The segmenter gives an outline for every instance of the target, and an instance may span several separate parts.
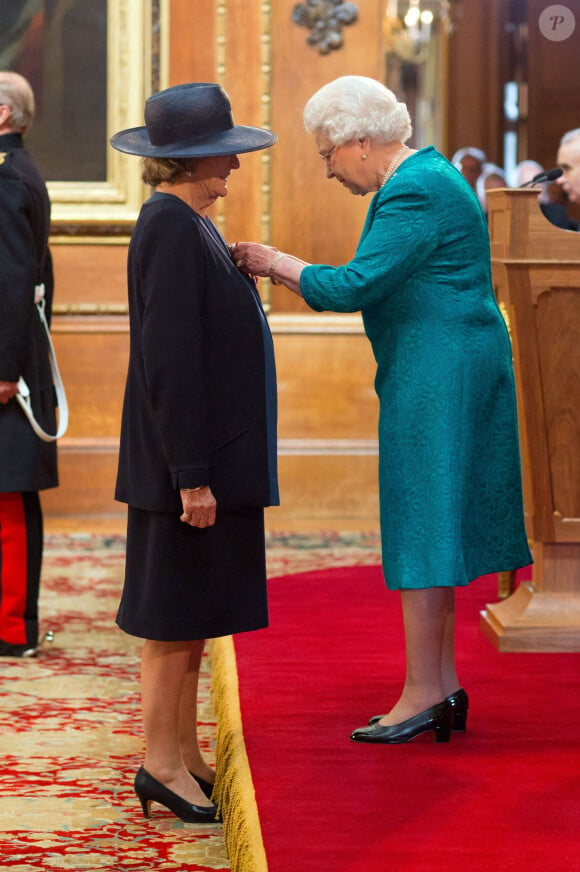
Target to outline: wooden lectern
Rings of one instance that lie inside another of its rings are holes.
[[[487,193],[493,276],[496,295],[511,335],[517,388],[526,526],[535,558],[532,583],[522,583],[506,600],[488,605],[481,615],[481,628],[500,651],[580,651],[580,233],[562,230],[549,223],[540,210],[537,189],[497,189]]]

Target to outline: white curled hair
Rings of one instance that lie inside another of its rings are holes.
[[[405,142],[412,135],[412,124],[406,105],[398,101],[395,94],[378,81],[365,76],[342,76],[322,87],[309,99],[304,110],[304,125],[308,133],[323,132],[335,146],[365,138],[385,143],[398,141]]]

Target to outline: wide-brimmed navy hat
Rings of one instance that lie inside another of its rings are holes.
[[[262,128],[234,124],[230,101],[225,91],[218,84],[194,82],[171,87],[151,96],[145,103],[145,126],[127,129],[114,134],[110,140],[111,145],[119,151],[146,157],[171,158],[203,157],[252,152],[269,147],[277,141],[277,136],[270,131]]]

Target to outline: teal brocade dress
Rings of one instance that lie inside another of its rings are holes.
[[[380,402],[379,425],[379,479],[383,570],[387,586],[393,590],[465,585],[482,574],[519,568],[532,562],[524,527],[514,379],[509,337],[492,289],[488,233],[485,218],[473,193],[459,172],[431,146],[409,156],[373,198],[354,258],[342,267],[314,265],[303,268],[300,287],[307,304],[316,311],[360,312],[377,364],[375,386]]]

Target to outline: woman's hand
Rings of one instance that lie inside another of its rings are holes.
[[[238,268],[244,273],[259,276],[268,277],[273,264],[279,252],[276,247],[250,242],[238,242],[230,247],[231,256]]]
[[[269,277],[272,283],[276,285],[282,284],[301,297],[300,278],[303,268],[308,264],[293,256],[280,251],[276,247],[250,242],[238,242],[229,247],[234,262],[242,272],[255,276]]]
[[[215,525],[217,503],[209,486],[198,488],[182,488],[180,491],[183,509],[183,514],[179,517],[182,522],[194,527],[203,528]]]

